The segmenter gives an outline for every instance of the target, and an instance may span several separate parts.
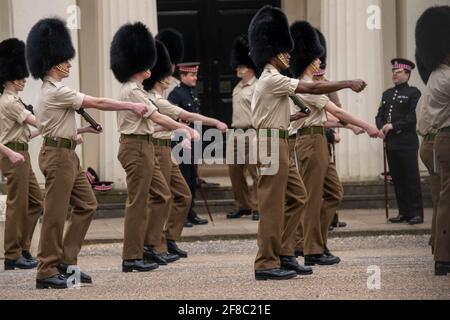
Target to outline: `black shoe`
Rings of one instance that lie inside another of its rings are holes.
[[[239,219],[243,217],[244,216],[248,216],[252,214],[251,210],[240,210],[238,211],[234,211],[227,214],[227,219]]]
[[[150,246],[144,246],[144,253],[143,257],[145,261],[149,261],[150,262],[155,263],[161,266],[166,266],[168,263],[163,257],[155,252],[154,248],[153,248]]]
[[[195,216],[190,218],[189,217],[189,222],[190,222],[194,225],[207,225],[209,223],[208,220],[200,218],[201,217]]]
[[[252,214],[252,220],[255,221],[259,221],[260,219],[260,215],[258,211],[254,211]]]
[[[450,272],[450,262],[435,262],[435,276],[445,276],[449,274]]]
[[[415,225],[422,224],[424,223],[424,219],[422,217],[418,216],[417,216],[413,218],[408,221],[408,224],[411,225]]]
[[[280,256],[281,268],[283,270],[290,270],[294,271],[299,275],[312,275],[313,273],[313,269],[308,267],[304,267],[300,265],[295,257],[288,257],[282,256],[281,258]]]
[[[22,256],[26,259],[32,261],[36,261],[37,263],[37,259],[34,257],[32,255],[29,251],[25,250],[22,251]]]
[[[337,257],[329,257],[324,254],[322,255],[309,255],[305,256],[305,266],[310,266],[321,265],[326,266],[339,264],[341,260]]]
[[[184,226],[186,228],[192,228],[195,226],[188,220],[186,220]]]
[[[36,289],[67,289],[68,287],[68,283],[67,285],[68,278],[64,275],[59,274],[61,275],[57,275],[41,280],[37,280],[36,283]]]
[[[400,215],[394,218],[390,218],[389,221],[392,223],[400,223],[407,222],[408,220],[408,218],[406,216]]]
[[[68,265],[60,263],[57,267],[58,271],[62,274],[66,276],[67,278],[73,275],[73,273],[67,273],[68,267]],[[83,284],[92,284],[92,277],[85,273],[80,271],[80,282]]]
[[[324,255],[328,257],[335,257],[327,247],[324,249]]]
[[[145,262],[144,260],[124,260],[122,266],[122,271],[125,273],[130,273],[134,271],[141,272],[148,272],[156,269],[159,267],[158,264]]]
[[[256,270],[255,273],[255,278],[257,281],[272,280],[287,280],[295,278],[299,275],[294,271],[283,270],[278,268],[279,269],[263,270]]]
[[[9,271],[17,269],[20,269],[27,270],[36,268],[38,263],[37,261],[27,260],[22,255],[19,259],[15,260],[5,259],[4,264],[4,269],[5,271]]]
[[[169,240],[167,240],[167,244],[168,250],[169,253],[177,255],[181,258],[186,258],[188,257],[188,253],[187,252],[180,249],[175,241]]]
[[[173,263],[179,260],[180,260],[180,256],[176,254],[166,253],[168,252],[161,254],[160,257],[162,257],[168,264]]]
[[[299,250],[300,251],[296,251],[295,253],[295,255],[298,259],[298,257],[304,257],[304,252]]]

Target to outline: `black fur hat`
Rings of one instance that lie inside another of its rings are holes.
[[[112,40],[110,52],[111,64],[111,69],[119,82],[124,83],[128,81],[135,74],[150,69],[152,69],[156,61],[156,50],[154,38],[146,26],[140,22],[133,24],[125,24],[119,29]]]
[[[427,84],[429,79],[432,72],[425,67],[420,57],[416,51],[415,57],[416,59],[416,63],[419,74],[424,83]]]
[[[416,52],[421,62],[421,66],[432,72],[441,64],[442,64],[447,56],[450,55],[450,6],[436,6],[428,9],[422,14],[417,23],[416,28],[416,42],[417,48]],[[421,72],[420,73],[424,72],[423,68]]]
[[[3,92],[5,82],[18,80],[26,78],[30,75],[29,74],[26,63],[25,54],[25,43],[22,41],[15,38],[5,40],[0,43],[0,92]]]
[[[248,34],[251,57],[257,67],[262,68],[268,63],[271,58],[276,56],[281,53],[293,51],[294,45],[293,40],[290,33],[288,21],[286,16],[280,9],[270,6],[265,6],[259,10],[253,18],[250,24]]]
[[[321,67],[322,70],[326,70],[327,64],[327,42],[325,37],[322,32],[318,29],[317,28],[315,29],[318,35],[319,40],[321,44],[324,49],[324,54],[319,58],[322,62]]]
[[[172,74],[172,63],[170,59],[170,55],[167,49],[164,44],[160,41],[156,39],[157,60],[155,65],[152,70],[152,74],[150,78],[145,80],[143,83],[145,90],[149,91],[154,88],[155,83],[159,81],[164,79]]]
[[[63,62],[73,59],[75,56],[75,51],[69,31],[66,26],[65,22],[58,18],[47,18],[41,20],[34,25],[29,34],[27,40],[27,55],[28,65],[32,76],[36,79],[43,79],[47,71],[48,71],[53,67]]]
[[[309,23],[305,21],[297,21],[290,28],[295,45],[295,49],[291,54],[291,67],[294,77],[300,77],[311,63],[316,59],[322,57],[325,51],[320,42],[319,37],[314,27]]]
[[[160,31],[156,37],[156,39],[162,42],[165,46],[170,56],[170,60],[171,60],[173,64],[177,65],[183,62],[184,58],[184,38],[182,34],[176,30],[171,28],[167,28]]]
[[[233,70],[237,68],[239,65],[243,65],[247,67],[256,71],[256,67],[254,63],[249,54],[248,36],[244,34],[238,37],[234,42],[232,48],[230,65]]]

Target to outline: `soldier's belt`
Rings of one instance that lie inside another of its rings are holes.
[[[155,146],[164,147],[171,147],[171,140],[169,139],[159,139],[153,138],[152,141]]]
[[[289,140],[296,140],[297,138],[297,134],[296,134],[289,136]]]
[[[122,134],[121,136],[121,140],[131,139],[138,140],[147,141],[145,142],[153,143],[153,140],[152,135],[136,135],[132,134],[130,135]]]
[[[277,129],[259,129],[258,132],[258,137],[263,138],[263,137],[268,138],[277,138],[287,140],[289,137],[289,131],[285,130]]]
[[[315,126],[313,127],[304,128],[299,130],[298,131],[298,136],[313,135],[321,135],[325,136],[326,134],[325,128],[323,127]]]
[[[26,152],[30,149],[29,148],[28,144],[24,143],[20,143],[10,142],[11,143],[7,143],[6,146],[7,147],[12,150],[15,151],[22,151]]]
[[[76,141],[70,139],[60,138],[53,138],[45,137],[44,140],[44,146],[58,148],[62,148],[71,150],[75,150],[77,146],[77,145]]]
[[[237,130],[241,130],[245,132],[250,131],[248,130],[253,130],[253,128],[251,127],[247,127],[249,128],[234,128],[232,129],[236,131]]]
[[[450,127],[445,127],[447,128],[443,128],[438,132],[443,132],[450,133]]]
[[[425,135],[424,140],[425,141],[434,141],[437,135],[437,133],[427,133],[429,134]]]

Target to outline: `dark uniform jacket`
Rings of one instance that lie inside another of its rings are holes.
[[[417,121],[416,114],[416,107],[421,95],[420,91],[415,87],[409,86],[408,82],[387,90],[384,92],[380,107],[376,119],[376,126],[380,129],[386,124],[391,123],[394,129],[390,131],[386,139],[387,141],[387,149],[390,150],[413,149],[419,149],[419,142],[416,130],[416,125]]]
[[[195,113],[200,113],[200,107],[201,107],[197,92],[194,88],[189,87],[182,83],[181,82],[180,86],[176,87],[169,95],[168,99],[171,103],[176,105],[188,112]]]

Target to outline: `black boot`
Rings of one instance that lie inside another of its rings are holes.
[[[260,215],[258,211],[253,211],[252,216],[252,220],[255,221],[259,221],[260,219]]]
[[[331,257],[327,256],[324,254],[320,255],[309,255],[305,256],[305,266],[309,266],[320,265],[327,266],[332,265],[339,264],[341,260],[337,257]]]
[[[58,271],[62,274],[66,276],[67,278],[74,274],[75,273],[68,273],[68,271],[67,271],[69,266],[66,264],[65,264],[62,263],[57,266]],[[85,273],[80,271],[80,282],[83,284],[92,284],[92,277]]]
[[[450,262],[435,262],[435,276],[445,276],[449,274],[450,272]]]
[[[240,210],[238,211],[234,211],[227,214],[227,219],[239,219],[243,217],[244,216],[248,216],[252,214],[251,210]]]
[[[151,262],[153,262],[161,266],[166,266],[168,263],[162,256],[156,253],[153,247],[149,246],[144,246],[144,257],[143,255],[144,260]]]
[[[280,260],[281,264],[281,269],[284,270],[290,270],[294,271],[299,275],[312,275],[313,273],[313,269],[309,267],[304,267],[300,265],[295,257],[280,256]]]
[[[167,240],[168,253],[175,254],[182,258],[186,258],[188,257],[188,253],[185,251],[180,249],[175,241],[171,240]]]
[[[394,218],[390,218],[389,221],[392,223],[399,223],[408,222],[408,217],[401,215],[398,216]]]
[[[39,280],[36,281],[36,289],[67,289],[68,287],[68,283],[67,285],[68,278],[64,275],[59,274],[61,275],[56,275],[45,279]]]
[[[160,257],[162,257],[168,264],[173,263],[179,260],[180,260],[180,256],[176,254],[166,253],[168,252],[161,254]]]
[[[35,261],[27,260],[22,255],[19,259],[15,260],[5,259],[4,263],[4,267],[5,271],[12,271],[10,270],[20,269],[27,270],[36,268],[38,263]]]
[[[255,278],[257,281],[272,280],[287,280],[295,278],[299,275],[294,271],[283,270],[279,268],[275,269],[267,270],[256,270],[255,273]]]
[[[37,259],[34,257],[32,255],[29,251],[25,250],[22,251],[22,255],[25,259],[35,262],[37,262]]]
[[[122,271],[125,273],[130,273],[134,271],[141,272],[148,272],[156,269],[159,267],[158,264],[145,262],[144,260],[124,260],[122,266]]]

